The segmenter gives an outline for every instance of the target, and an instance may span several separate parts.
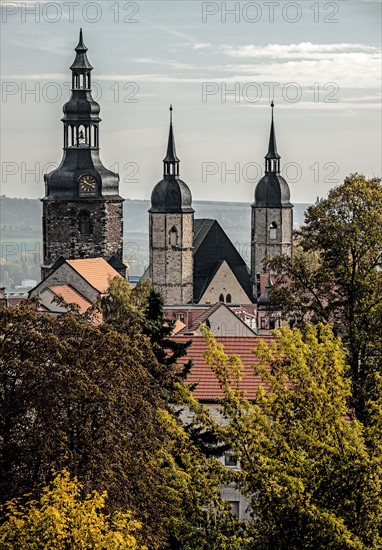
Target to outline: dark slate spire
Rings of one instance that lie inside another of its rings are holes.
[[[172,120],[172,105],[170,105],[170,125],[167,152],[166,156],[163,160],[164,166],[164,175],[162,180],[156,184],[152,192],[150,213],[193,213],[192,204],[192,198],[191,193],[186,183],[179,179],[179,159],[176,154]]]
[[[272,112],[271,126],[268,153],[265,157],[265,174],[259,181],[255,190],[255,201],[254,206],[259,207],[270,207],[291,206],[290,201],[290,191],[287,183],[280,173],[280,157],[277,152],[273,115],[274,104],[272,100],[271,104]]]
[[[173,108],[170,104],[170,123],[168,143],[167,152],[166,156],[163,161],[164,165],[164,177],[170,176],[179,177],[179,159],[176,154],[175,143],[173,128],[172,116]]]
[[[270,134],[268,152],[265,157],[266,160],[265,165],[265,171],[269,172],[280,173],[280,164],[279,159],[281,158],[277,151],[275,131],[274,124],[274,119],[273,115],[274,103],[272,99],[271,105],[272,113]]]
[[[76,53],[76,57],[73,63],[70,67],[72,71],[76,71],[80,72],[87,71],[91,71],[93,68],[89,62],[87,58],[87,54],[86,53],[88,49],[85,45],[83,39],[83,33],[81,27],[79,38],[79,43],[75,49]]]

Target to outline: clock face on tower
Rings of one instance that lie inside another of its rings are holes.
[[[97,184],[96,180],[93,176],[89,175],[85,175],[80,178],[79,183],[80,194],[86,195],[95,193]]]

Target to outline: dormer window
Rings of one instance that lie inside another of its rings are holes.
[[[277,237],[277,224],[274,222],[273,221],[270,225],[269,230],[269,237],[271,240],[275,240]]]
[[[178,246],[178,231],[176,227],[174,226],[173,226],[170,231],[169,234],[169,242],[170,246],[174,247]]]

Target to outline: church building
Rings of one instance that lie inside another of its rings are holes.
[[[287,183],[280,173],[280,157],[277,152],[272,103],[272,117],[268,152],[265,158],[265,174],[258,183],[255,190],[255,201],[252,206],[251,251],[251,271],[219,223],[212,219],[194,219],[191,190],[179,177],[179,159],[176,154],[172,115],[172,106],[170,106],[170,125],[167,152],[164,162],[163,178],[153,189],[149,213],[150,265],[146,275],[150,276],[156,289],[162,292],[166,304],[212,304],[219,302],[238,304],[254,303],[263,290],[260,286],[261,275],[264,271],[263,261],[265,257],[272,257],[278,254],[291,255],[292,250],[293,206],[290,202],[290,191]]]
[[[265,289],[260,286],[265,274],[264,258],[280,254],[292,255],[293,206],[290,202],[289,186],[280,173],[280,157],[277,151],[272,102],[271,126],[268,151],[265,157],[265,173],[256,186],[252,211],[251,234],[251,263],[249,267],[216,219],[195,219],[190,188],[180,177],[180,161],[176,152],[173,124],[173,109],[170,105],[170,121],[167,150],[163,163],[163,177],[153,188],[149,213],[149,244],[150,264],[144,276],[152,279],[155,288],[163,294],[166,305],[202,304],[255,304]],[[91,83],[91,66],[88,59],[81,29],[75,60],[71,66],[72,76],[71,98],[63,107],[64,145],[63,158],[59,167],[45,176],[45,196],[43,200],[43,222],[44,262],[42,268],[43,279],[53,272],[67,260],[75,260],[100,258],[107,261],[120,275],[126,277],[126,267],[123,263],[123,199],[119,194],[119,176],[105,167],[100,160],[99,145],[100,105],[92,98]]]
[[[46,277],[52,270],[56,261],[60,259],[105,258],[120,274],[125,275],[127,267],[122,263],[123,240],[122,226],[123,220],[122,204],[124,199],[119,195],[119,175],[105,168],[100,159],[99,152],[99,143],[100,105],[92,98],[91,85],[91,75],[92,67],[88,60],[81,29],[74,62],[71,67],[72,75],[72,87],[70,100],[63,107],[64,116],[62,120],[64,127],[64,155],[59,167],[45,176],[45,196],[42,200],[43,204],[43,256],[42,277]]]

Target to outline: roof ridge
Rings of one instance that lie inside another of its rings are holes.
[[[211,306],[205,311],[195,318],[191,325],[189,330],[192,330],[193,328],[197,329],[202,322],[206,319],[220,307],[225,304],[221,302],[217,302]]]

